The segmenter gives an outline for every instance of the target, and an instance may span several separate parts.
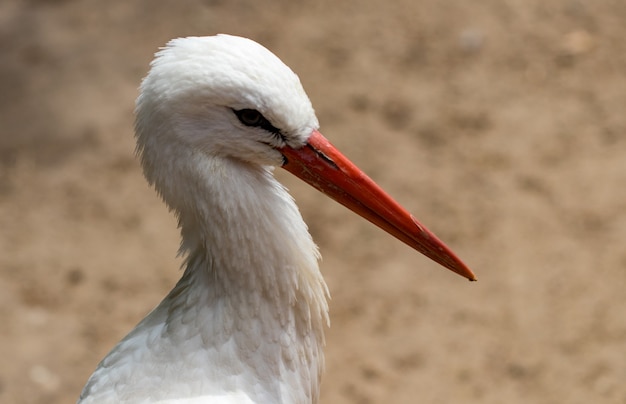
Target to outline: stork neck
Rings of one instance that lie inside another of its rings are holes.
[[[327,289],[318,267],[318,253],[295,204],[285,189],[274,178],[270,169],[234,161],[226,161],[213,168],[196,191],[193,208],[178,212],[183,240],[182,248],[188,255],[184,276],[168,297],[172,309],[167,323],[173,325],[177,320],[200,314],[209,317],[196,322],[201,338],[220,352],[228,341],[234,341],[238,354],[247,357],[247,364],[257,373],[257,382],[267,377],[267,369],[273,369],[269,374],[296,373],[298,386],[290,386],[315,401],[323,363],[324,326],[328,323],[327,309]],[[206,308],[198,313],[197,306]]]
[[[256,310],[255,306],[262,304],[274,311],[277,320],[288,315],[305,322],[300,325],[309,329],[304,331],[318,334],[320,345],[323,341],[323,323],[328,323],[327,288],[318,267],[319,254],[295,203],[284,187],[274,178],[271,168],[227,158],[208,158],[202,156],[196,160],[187,160],[193,170],[182,171],[186,178],[179,178],[178,184],[193,184],[194,189],[178,190],[168,195],[184,195],[181,199],[167,200],[168,194],[162,191],[167,202],[177,211],[182,235],[181,252],[187,254],[186,272],[206,275],[209,282],[205,289],[212,291],[213,299],[204,304],[215,305],[218,300],[228,299],[230,307],[235,307],[239,310]]]
[[[187,195],[186,205],[178,209],[182,238],[181,250],[191,255],[202,253],[206,255],[207,267],[202,269],[212,272],[218,286],[226,288],[248,289],[293,300],[293,295],[300,287],[322,288],[325,295],[325,286],[318,268],[318,251],[309,234],[295,203],[284,187],[275,180],[270,168],[251,164],[232,159],[217,159],[209,162],[211,166],[199,173],[201,179],[194,181],[197,188]],[[189,265],[189,270],[199,270]]]

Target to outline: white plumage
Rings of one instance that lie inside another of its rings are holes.
[[[142,85],[136,108],[137,148],[145,175],[178,218],[182,237],[181,252],[186,255],[184,275],[168,296],[111,351],[98,366],[84,388],[78,403],[317,403],[323,363],[324,325],[328,323],[328,291],[318,267],[319,253],[291,196],[272,176],[273,167],[291,163],[309,148],[320,162],[338,168],[332,153],[312,148],[312,138],[319,136],[317,118],[297,76],[272,53],[251,40],[226,35],[175,39],[158,53]],[[328,194],[406,242],[408,238],[431,237],[425,228],[413,226],[414,236],[394,234],[394,223],[386,226],[372,217],[380,207],[362,208],[344,195],[338,195]],[[420,244],[421,251],[468,277],[471,273],[448,251],[431,251]],[[317,177],[311,179],[304,159],[301,167],[290,170],[324,191],[329,187]],[[440,248],[437,240],[427,241]]]

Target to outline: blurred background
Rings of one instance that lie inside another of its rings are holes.
[[[73,403],[99,360],[165,295],[181,275],[176,222],[143,178],[134,155],[133,108],[138,86],[155,51],[173,37],[223,32],[251,37],[272,50],[298,73],[317,111],[323,134],[444,240],[474,269],[480,281],[472,284],[443,269],[280,170],[276,173],[291,189],[324,256],[322,268],[331,290],[331,328],[327,331],[326,372],[322,386],[322,403],[626,403],[626,3],[619,0],[503,0],[287,1],[216,0],[194,1],[2,0],[0,10],[0,403]]]

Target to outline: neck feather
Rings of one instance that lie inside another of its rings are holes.
[[[202,256],[205,267],[201,268],[190,259],[186,262],[187,271],[207,271],[224,294],[231,295],[242,291],[259,293],[274,303],[294,305],[297,300],[304,298],[320,320],[326,320],[327,307],[326,302],[327,290],[318,266],[319,253],[293,200],[284,187],[274,179],[270,168],[247,163],[232,159],[208,159],[203,161],[194,183],[196,188],[186,195],[184,205],[176,207],[182,237],[181,252],[189,257]]]
[[[183,205],[176,206],[183,239],[180,251],[187,254],[185,274],[168,298],[171,302],[167,322],[171,326],[199,313],[194,307],[206,307],[206,321],[196,320],[198,332],[209,345],[235,343],[238,356],[244,358],[260,380],[268,378],[267,383],[282,391],[271,393],[283,396],[292,391],[299,391],[315,401],[323,363],[324,326],[328,324],[327,289],[318,267],[318,251],[293,200],[284,187],[275,180],[269,168],[230,159],[203,159],[200,165],[196,164],[198,178],[191,182],[195,187],[186,197]],[[272,380],[278,374],[284,380],[292,380],[289,386]]]

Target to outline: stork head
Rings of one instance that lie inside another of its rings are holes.
[[[185,170],[192,166],[201,166],[214,157],[218,159],[233,159],[251,166],[281,166],[342,204],[444,266],[472,280],[475,275],[439,239],[398,204],[329,143],[318,131],[318,120],[297,76],[270,51],[251,40],[227,35],[173,39],[156,56],[149,73],[142,83],[136,107],[136,128],[137,146],[147,180],[153,183],[169,204],[176,209],[174,200],[184,198],[176,171]]]
[[[282,157],[277,148],[287,146],[297,147],[304,144],[312,132],[318,128],[318,122],[311,104],[296,74],[271,52],[252,40],[228,35],[218,35],[209,37],[191,37],[174,39],[158,52],[147,77],[143,80],[136,108],[137,120],[137,138],[140,151],[153,147],[189,147],[206,154],[230,157],[264,165],[281,165]],[[145,159],[149,153],[143,153]]]

